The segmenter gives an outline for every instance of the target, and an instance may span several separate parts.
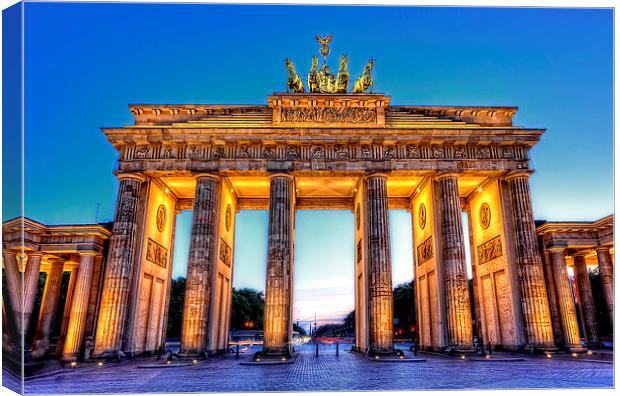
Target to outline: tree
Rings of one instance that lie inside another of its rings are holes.
[[[612,327],[609,319],[609,315],[604,295],[600,273],[598,266],[592,270],[588,272],[590,280],[594,304],[596,312],[597,328],[600,337],[613,337],[613,332]]]
[[[167,326],[167,332],[166,334],[167,338],[178,338],[181,334],[181,327],[183,311],[185,289],[186,283],[186,278],[182,277],[178,277],[177,279],[172,279],[171,284]]]
[[[395,331],[402,336],[410,336],[415,322],[414,319],[414,306],[413,281],[400,284],[393,289],[393,314],[395,321]]]
[[[354,335],[355,333],[355,324],[356,326],[355,319],[355,309],[348,314],[347,315],[344,320],[344,328],[350,335]]]
[[[298,323],[293,323],[293,331],[295,331],[299,333],[299,335],[303,336],[307,334],[305,330],[300,326],[296,324]]]
[[[264,304],[264,297],[263,292],[248,288],[238,289],[233,288],[232,299],[231,329],[249,329],[262,330],[263,326]]]

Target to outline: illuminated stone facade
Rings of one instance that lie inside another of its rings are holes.
[[[579,348],[577,323],[566,266],[573,261],[579,278],[592,255],[583,251],[597,251],[607,300],[613,313],[612,235],[609,226],[591,226],[598,234],[596,241],[556,237],[565,229],[548,222],[535,229],[528,183],[530,173],[529,151],[545,131],[511,125],[516,107],[390,106],[390,97],[380,94],[274,94],[268,97],[266,105],[129,105],[135,124],[102,130],[119,154],[117,174],[120,184],[112,232],[99,226],[75,226],[66,231],[80,233],[84,227],[97,242],[54,256],[40,238],[26,246],[25,286],[20,285],[21,246],[10,239],[18,224],[7,223],[3,251],[5,272],[11,296],[10,311],[24,316],[23,327],[32,311],[34,276],[41,270],[48,272],[36,339],[40,348],[47,347],[51,320],[55,315],[63,259],[79,271],[71,278],[61,355],[68,360],[82,356],[87,337],[91,337],[94,357],[132,356],[156,351],[164,345],[176,215],[182,210],[193,209],[180,355],[192,359],[226,351],[231,307],[235,217],[239,210],[269,209],[268,251],[267,270],[263,357],[290,354],[294,281],[295,210],[300,209],[348,209],[355,214],[355,272],[356,350],[373,355],[394,354],[390,238],[388,209],[406,209],[412,212],[415,292],[419,345],[421,349],[463,353],[475,351],[474,334],[486,345],[513,350],[549,350],[558,347]],[[586,319],[592,315],[587,282],[579,280],[581,308]],[[468,290],[465,245],[470,245],[473,274],[473,297]],[[465,241],[461,213],[468,213],[470,241]],[[585,332],[595,334],[595,325],[586,320]],[[103,241],[110,240],[102,268]],[[34,224],[46,235],[56,229]]]
[[[50,357],[52,335],[56,340],[55,356],[68,361],[75,360],[83,351],[84,347],[94,335],[103,271],[103,259],[112,231],[101,225],[47,226],[26,218],[18,218],[3,223],[3,267],[8,285],[3,303],[4,321],[5,349],[7,341],[13,344],[11,350],[20,350],[22,336],[29,347],[26,360]],[[44,286],[38,310],[38,318],[32,318],[36,294],[41,275],[44,275]],[[62,293],[65,297],[64,308],[59,307]],[[58,315],[58,309],[63,309],[63,316]],[[54,323],[59,316],[61,323]],[[59,328],[59,334],[51,334]]]
[[[229,219],[219,201],[230,201],[234,212],[247,209],[270,209],[270,219],[267,273],[264,355],[287,354],[291,340],[291,316],[293,287],[294,217],[295,209],[350,209],[356,215],[356,342],[358,350],[370,353],[393,353],[391,261],[387,209],[410,209],[414,218],[416,297],[419,308],[420,346],[429,350],[473,351],[473,329],[467,281],[461,211],[483,204],[492,217],[486,232],[475,232],[475,244],[482,247],[485,262],[479,265],[477,284],[477,306],[487,314],[488,336],[494,345],[517,349],[525,347],[552,348],[554,343],[541,259],[538,253],[527,180],[529,174],[528,151],[539,139],[544,130],[514,127],[511,120],[517,108],[487,107],[389,106],[390,97],[380,94],[275,94],[268,97],[267,106],[175,105],[131,105],[135,125],[104,129],[104,134],[119,152],[118,175],[131,174],[162,186],[175,205],[169,211],[194,208],[189,267],[181,352],[193,356],[221,351],[226,345],[218,334],[226,334],[230,297],[230,273],[222,263],[222,257],[231,257],[234,241],[219,243],[223,222]],[[127,352],[134,336],[125,332],[126,340],[101,338],[95,341],[97,352],[116,345]],[[101,324],[101,334],[123,326],[121,317]],[[115,251],[114,243],[108,256],[131,260],[124,244]],[[202,184],[208,178],[209,198],[202,197]],[[155,212],[146,205],[135,210],[142,211]],[[201,222],[203,208],[211,213]],[[482,200],[489,188],[496,193]],[[125,322],[137,322],[130,313]],[[497,248],[483,246],[493,240]],[[472,221],[474,232],[479,227]]]
[[[596,346],[599,342],[599,332],[588,268],[598,267],[602,285],[602,289],[609,320],[613,329],[614,296],[613,279],[613,254],[614,250],[613,227],[614,217],[611,215],[592,222],[540,222],[537,228],[539,243],[545,262],[545,274],[547,287],[550,293],[549,300],[554,324],[553,328],[557,344],[571,349],[580,349],[579,336],[587,339],[589,345]],[[567,268],[572,269],[574,288],[572,287]],[[577,320],[578,315],[582,321]]]

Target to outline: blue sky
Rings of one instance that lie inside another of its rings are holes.
[[[300,70],[308,69],[311,56],[319,51],[314,35],[333,33],[332,64],[341,53],[349,54],[351,73],[356,73],[371,56],[376,59],[375,90],[392,96],[392,104],[517,105],[520,109],[514,121],[519,125],[547,128],[547,132],[531,153],[536,172],[530,180],[536,219],[577,220],[598,218],[613,212],[613,87],[612,10],[473,8],[272,6],[27,3],[25,21],[25,215],[46,224],[95,222],[96,207],[100,204],[98,221],[112,220],[118,180],[112,175],[117,155],[99,128],[131,124],[127,103],[265,103],[267,94],[283,90],[286,77],[282,59],[289,56]],[[326,268],[333,268],[343,285],[352,291],[353,240],[350,212],[299,212],[296,251],[296,306],[319,296],[305,293],[324,277]],[[249,212],[238,215],[235,285],[260,287],[264,281],[264,251],[266,247],[266,217],[264,212]],[[391,213],[396,281],[412,277],[410,221],[406,213]],[[192,215],[180,215],[174,274],[184,273],[183,247]],[[4,185],[3,220],[19,215],[19,201]],[[342,291],[336,286],[320,291],[325,302]],[[3,153],[6,162],[17,154],[6,144]],[[330,248],[312,249],[312,237]],[[325,318],[336,312],[325,308]]]

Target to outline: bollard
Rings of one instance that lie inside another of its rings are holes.
[[[239,344],[237,344],[236,347],[236,357],[238,360],[239,356]]]
[[[336,356],[339,356],[339,342],[336,342]]]
[[[317,341],[316,344],[316,349],[315,356],[318,357],[319,355],[319,345]]]

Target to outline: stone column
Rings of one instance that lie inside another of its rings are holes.
[[[183,316],[180,353],[186,357],[196,357],[204,354],[206,346],[206,328],[209,315],[209,301],[213,283],[212,272],[216,243],[215,239],[216,227],[217,198],[219,181],[219,177],[212,174],[198,174],[196,178],[196,185],[188,261],[187,279],[184,299]]]
[[[574,304],[570,282],[568,276],[565,258],[565,251],[564,247],[553,247],[549,249],[550,259],[554,277],[560,320],[562,327],[564,342],[565,347],[572,350],[581,348],[577,318]]]
[[[38,359],[44,357],[50,346],[50,336],[59,303],[61,289],[63,270],[63,262],[59,260],[51,262],[51,268],[47,276],[39,316],[38,326],[33,345],[33,350],[31,355],[34,359]]]
[[[526,348],[531,350],[536,349],[548,350],[554,348],[554,340],[547,294],[540,255],[538,249],[528,180],[529,174],[524,172],[515,172],[506,178],[510,188],[514,225],[516,248],[516,261],[518,272],[522,308],[526,333],[528,341]]]
[[[549,249],[544,249],[542,258],[545,280],[547,288],[549,302],[550,312],[552,323],[555,343],[559,346],[565,344],[564,333],[557,294],[553,266],[551,256]]]
[[[56,345],[55,352],[57,358],[62,358],[64,350],[64,344],[67,337],[68,331],[71,308],[71,305],[73,301],[73,295],[77,278],[77,268],[72,268],[69,273],[69,279],[63,311],[60,333],[58,340]]]
[[[447,350],[462,351],[471,351],[475,349],[473,345],[472,322],[470,299],[466,267],[460,200],[458,189],[458,175],[453,173],[438,175],[440,206],[440,234],[442,249],[442,258],[446,305],[447,331]]]
[[[121,342],[127,315],[129,291],[134,259],[137,223],[137,214],[140,198],[141,185],[144,180],[142,176],[134,174],[118,174],[120,181],[117,205],[110,243],[103,285],[95,343],[95,355],[104,356],[116,355],[121,348]]]
[[[380,174],[374,174],[365,178],[366,188],[366,217],[367,231],[368,305],[369,354],[378,353],[390,353],[394,351],[393,336],[393,297],[391,267],[391,256],[388,213],[387,176]]]
[[[270,189],[267,268],[264,317],[264,336],[263,355],[285,355],[289,353],[289,346],[292,334],[291,302],[293,269],[293,246],[294,190],[293,178],[289,175],[283,174],[273,174],[270,179]]]
[[[610,321],[613,330],[614,308],[614,290],[613,269],[609,246],[598,246],[596,250],[603,291],[605,300],[609,314]]]
[[[62,359],[66,361],[76,360],[82,349],[83,338],[89,301],[94,263],[96,252],[80,252],[80,264],[77,270],[77,276],[73,294],[68,325],[67,335],[65,339]]]
[[[598,333],[595,307],[592,294],[591,285],[588,273],[585,257],[586,253],[579,252],[572,255],[574,262],[575,277],[577,282],[577,286],[579,294],[579,299],[583,315],[583,320],[587,338],[590,344],[598,344]]]
[[[23,322],[23,331],[24,337],[28,332],[31,318],[34,306],[39,278],[41,260],[42,256],[42,252],[30,252],[28,256],[24,273],[24,289]]]
[[[22,293],[22,278],[16,253],[7,249],[3,249],[4,265],[7,284],[7,289],[11,310],[13,310],[6,315],[10,316],[15,326],[16,335],[21,338],[22,308],[23,304]]]

